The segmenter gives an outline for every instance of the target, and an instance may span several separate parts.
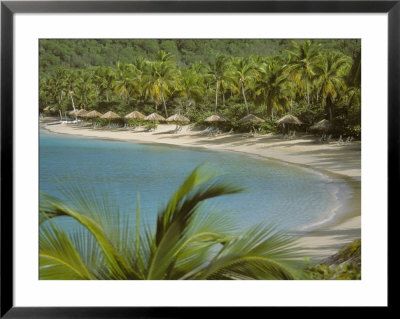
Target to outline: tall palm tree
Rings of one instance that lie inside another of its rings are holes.
[[[135,66],[130,64],[126,64],[118,62],[116,66],[115,76],[113,84],[114,92],[121,97],[127,104],[129,107],[131,97],[134,91],[139,84],[141,80],[141,74],[137,70]]]
[[[215,63],[210,63],[208,67],[208,73],[211,77],[212,81],[214,82],[216,86],[215,93],[215,102],[214,113],[218,112],[217,111],[218,105],[218,91],[219,93],[221,83],[229,80],[229,76],[228,76],[230,65],[226,56],[219,54],[218,54],[215,59]]]
[[[112,93],[114,88],[115,70],[111,67],[97,67],[95,70],[96,74],[95,77],[95,81],[97,85],[97,87],[99,91],[99,95],[103,95],[104,93],[107,102],[109,102],[112,97]]]
[[[76,84],[74,90],[75,95],[79,100],[80,104],[82,105],[84,109],[88,109],[90,99],[93,97],[93,93],[94,89],[93,81],[94,73],[92,69],[80,69],[76,74],[77,78],[76,79],[77,86]]]
[[[202,84],[203,84],[199,74],[193,69],[189,68],[190,69],[182,69],[180,73],[181,86],[186,98],[186,106],[190,106],[191,104],[191,99],[193,98],[197,100],[201,96],[204,89]]]
[[[145,74],[143,76],[143,81],[146,93],[146,95],[152,96],[155,101],[162,101],[165,114],[166,118],[168,115],[166,104],[166,99],[171,91],[177,87],[178,83],[178,79],[177,77],[178,73],[173,63],[168,60],[166,61],[153,61],[148,63],[148,67]],[[161,56],[165,59],[165,55]]]
[[[346,72],[349,68],[351,60],[349,57],[337,52],[335,53],[329,52],[321,58],[321,63],[317,66],[316,71],[318,75],[316,84],[318,88],[319,94],[324,101],[326,106],[328,115],[330,120],[333,121],[335,103],[339,96],[346,88],[346,84],[345,80]]]
[[[234,85],[234,89],[237,91],[241,91],[244,101],[246,109],[247,115],[249,114],[249,109],[245,93],[246,89],[246,84],[253,82],[257,74],[256,70],[256,66],[251,58],[235,58],[232,63],[233,67],[232,78]]]
[[[204,211],[201,204],[208,199],[239,192],[239,189],[203,173],[198,167],[189,176],[175,193],[165,208],[160,211],[154,230],[140,230],[140,220],[139,205],[136,210],[136,222],[131,224],[128,220],[122,220],[117,211],[110,213],[106,208],[111,206],[92,194],[79,188],[67,188],[64,194],[74,202],[68,206],[57,198],[47,197],[42,198],[40,212],[40,229],[39,270],[41,279],[99,279],[134,280],[221,279],[227,280],[240,279],[294,279],[298,277],[297,268],[303,258],[294,245],[294,238],[265,225],[257,225],[241,233],[234,232],[235,227],[229,219],[212,211],[208,212]],[[74,220],[81,226],[69,232],[57,225],[56,221],[60,215]]]
[[[76,122],[77,118],[75,105],[73,96],[74,96],[76,87],[79,86],[79,78],[77,75],[79,72],[79,70],[76,71],[72,69],[66,69],[65,72],[65,80],[67,91],[68,96],[70,97],[72,107],[74,111],[75,117]]]
[[[307,107],[311,106],[310,105],[310,87],[313,80],[315,76],[315,67],[318,62],[318,58],[320,51],[320,45],[312,43],[310,40],[304,40],[301,45],[296,42],[292,42],[293,49],[287,51],[289,55],[289,60],[286,66],[285,65],[285,70],[290,80],[294,81],[297,85],[302,86],[304,85],[306,89],[306,95]]]
[[[347,77],[347,80],[348,86],[353,86],[359,88],[361,87],[361,51],[357,51],[359,52],[355,52],[352,65]]]
[[[258,74],[255,80],[254,87],[255,102],[259,105],[266,105],[267,116],[272,116],[274,111],[282,112],[286,111],[289,105],[289,91],[286,86],[287,80],[282,71],[282,65],[273,60],[262,64],[258,67]]]

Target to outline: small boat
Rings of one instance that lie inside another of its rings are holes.
[[[57,121],[53,122],[47,123],[47,125],[54,125],[63,123],[60,121]]]
[[[69,121],[62,121],[59,123],[64,124],[76,124],[77,122],[77,120],[71,120]]]

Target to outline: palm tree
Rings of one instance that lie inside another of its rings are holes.
[[[237,234],[231,221],[213,211],[204,211],[201,204],[208,199],[238,193],[240,189],[229,185],[211,175],[202,173],[202,168],[197,168],[191,173],[158,216],[154,230],[146,229],[140,230],[139,204],[136,209],[136,222],[131,224],[128,219],[123,221],[117,212],[111,212],[106,209],[111,206],[94,195],[77,187],[65,189],[65,196],[73,201],[70,206],[55,198],[47,196],[41,199],[40,216],[40,227],[39,270],[41,279],[101,279],[132,280],[145,279],[149,280],[206,279],[293,279],[298,277],[297,268],[301,263],[301,255],[294,245],[292,236],[284,234],[269,226],[257,225],[242,233]],[[75,220],[80,226],[73,231],[67,232],[55,222],[60,215]]]
[[[353,62],[351,68],[347,77],[347,82],[349,86],[353,86],[359,88],[361,87],[361,51],[359,51],[354,53]]]
[[[329,115],[329,120],[333,121],[334,111],[334,106],[340,92],[342,92],[346,89],[345,76],[348,69],[350,65],[350,58],[340,53],[334,53],[330,52],[322,57],[319,65],[317,66],[316,71],[318,75],[317,81],[316,83],[318,88],[319,94],[325,102],[326,109]]]
[[[186,106],[190,106],[192,97],[196,99],[197,99],[201,96],[203,91],[203,87],[202,82],[200,76],[195,70],[191,69],[183,69],[180,73],[181,86],[186,98]]]
[[[54,89],[52,86],[52,77],[42,77],[40,78],[39,87],[39,101],[40,109],[41,109],[45,106],[47,106],[54,102]]]
[[[116,72],[114,81],[113,86],[115,93],[119,95],[122,99],[126,101],[126,102],[129,107],[131,97],[134,91],[139,84],[141,80],[141,74],[137,70],[134,65],[126,64],[118,62],[116,65]]]
[[[166,104],[166,99],[171,90],[177,87],[178,83],[178,77],[177,79],[178,72],[173,64],[170,60],[166,59],[165,55],[161,54],[161,58],[164,60],[149,62],[146,72],[143,76],[143,81],[146,94],[152,96],[155,101],[157,106],[157,101],[161,100],[164,108],[165,116],[168,117],[168,114]]]
[[[262,63],[258,69],[258,74],[255,80],[254,87],[255,102],[259,105],[266,105],[267,116],[272,116],[274,111],[278,111],[283,112],[287,110],[289,103],[288,95],[290,94],[286,87],[287,80],[282,71],[282,65],[274,60]]]
[[[73,96],[75,92],[74,91],[74,90],[77,85],[78,78],[76,75],[77,72],[79,72],[79,71],[75,71],[72,69],[66,69],[64,75],[65,73],[65,81],[66,85],[67,93],[70,98],[73,110],[74,110],[75,119],[77,122],[77,118],[75,105]]]
[[[51,89],[52,93],[54,99],[58,105],[58,109],[60,114],[60,119],[62,119],[62,111],[65,106],[63,102],[65,97],[69,95],[70,81],[70,70],[65,68],[59,67],[55,71],[49,80],[48,84]]]
[[[78,71],[76,75],[77,77],[76,81],[77,85],[75,86],[74,93],[80,103],[83,107],[85,109],[87,109],[89,105],[89,101],[90,99],[93,95],[94,88],[93,81],[94,73],[92,69],[82,69]]]
[[[208,73],[211,77],[216,86],[215,93],[215,104],[214,113],[218,112],[217,111],[218,103],[218,93],[220,89],[220,85],[223,81],[227,81],[229,78],[228,76],[230,65],[228,62],[228,60],[224,55],[218,54],[216,57],[215,62],[209,64]]]
[[[234,58],[233,61],[233,67],[234,69],[232,74],[232,78],[234,82],[236,92],[237,91],[241,91],[244,101],[246,109],[247,115],[249,114],[249,109],[245,93],[246,85],[247,84],[255,79],[256,75],[256,70],[255,65],[251,58],[246,59],[244,58]]]
[[[105,94],[106,100],[108,102],[109,102],[111,98],[110,94],[111,94],[114,88],[115,70],[111,67],[98,67],[95,69],[96,75],[95,74],[95,79],[97,86],[98,91],[99,89],[99,95]]]
[[[306,89],[306,95],[307,107],[311,106],[310,105],[310,89],[311,83],[315,75],[315,67],[318,61],[318,56],[320,51],[320,46],[313,43],[309,40],[305,40],[301,45],[296,42],[292,42],[293,50],[288,50],[289,56],[289,60],[286,66],[285,65],[285,70],[290,80],[294,81],[297,85],[301,86],[305,85]]]

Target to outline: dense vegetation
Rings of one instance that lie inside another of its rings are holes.
[[[306,270],[306,272],[310,277],[310,279],[323,280],[361,280],[361,240],[359,239],[345,246],[336,254],[330,257],[325,261],[317,265],[309,265]]]
[[[231,120],[231,125],[236,128],[238,120],[250,112],[266,120],[261,126],[267,131],[274,129],[274,121],[279,117],[288,113],[295,115],[304,123],[303,129],[324,118],[332,121],[337,133],[360,137],[361,109],[361,49],[359,40],[139,40],[40,40],[40,111],[49,106],[57,106],[60,111],[72,110],[73,103],[79,108],[104,112],[112,110],[122,116],[134,110],[144,113],[161,112],[166,116],[179,113],[188,117],[193,122],[202,122],[209,114],[220,113]]]

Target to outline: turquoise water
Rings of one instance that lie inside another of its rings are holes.
[[[141,216],[148,225],[154,226],[157,212],[167,201],[191,171],[200,164],[221,174],[223,178],[234,184],[246,188],[245,192],[208,201],[211,208],[218,208],[218,213],[228,214],[234,218],[240,226],[246,227],[259,222],[268,222],[276,224],[283,229],[294,230],[303,229],[315,224],[322,223],[334,217],[334,211],[338,209],[338,193],[345,191],[346,184],[310,170],[232,152],[210,151],[199,149],[103,140],[77,136],[59,135],[40,130],[40,190],[52,195],[61,196],[56,186],[58,180],[65,184],[80,182],[118,201],[123,214],[135,214],[136,204],[136,193],[140,193]]]

